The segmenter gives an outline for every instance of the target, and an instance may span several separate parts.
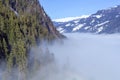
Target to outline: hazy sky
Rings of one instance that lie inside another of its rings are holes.
[[[96,12],[98,10],[108,8],[113,6],[118,5],[120,4],[120,0],[40,0],[41,3],[48,15],[53,19],[59,18],[70,17],[85,15],[86,15]]]

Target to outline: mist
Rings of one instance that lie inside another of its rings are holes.
[[[100,35],[91,34],[75,33],[66,33],[68,34],[63,34],[68,38],[61,43],[56,42],[52,45],[50,45],[46,43],[42,42],[44,43],[40,45],[35,47],[32,47],[30,51],[30,55],[28,61],[29,66],[28,67],[27,71],[28,75],[26,75],[27,77],[27,79],[22,79],[25,78],[23,72],[18,71],[16,68],[12,68],[12,70],[10,78],[6,77],[6,71],[4,62],[3,61],[3,65],[0,66],[0,80],[120,80],[119,73],[120,75],[120,48],[119,50],[120,44],[120,34],[104,35],[106,34]],[[3,79],[6,78],[8,79]]]
[[[84,78],[84,80],[120,80],[119,73],[120,75],[120,34],[107,35],[103,34],[104,35],[87,34],[75,33],[71,33],[69,34],[65,34],[68,38],[64,43],[63,45],[59,44],[54,44],[54,45],[49,47],[51,52],[55,53],[55,57],[60,65],[64,66],[64,65],[77,72],[77,74],[78,74]],[[75,79],[78,80],[82,80],[80,79]]]

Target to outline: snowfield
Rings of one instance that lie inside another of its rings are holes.
[[[53,21],[58,22],[66,22],[78,19],[85,18],[89,17],[91,15],[83,15],[79,17],[70,17],[58,19],[54,19]]]

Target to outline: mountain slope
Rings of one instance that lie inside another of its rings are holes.
[[[74,20],[66,22],[62,22],[54,21],[53,20],[54,24],[61,33],[64,32],[68,33],[71,32],[80,32],[91,33],[95,33],[99,34],[104,33],[110,34],[115,33],[119,33],[120,31],[120,7],[118,4],[118,6],[107,9],[100,10],[98,11],[94,14],[93,14],[86,18],[81,18]]]
[[[53,22],[66,22],[71,21],[82,18],[86,18],[90,16],[88,15],[82,15],[84,16],[76,17],[71,17],[58,19],[54,19]]]
[[[34,46],[43,41],[43,40],[50,41],[54,39],[59,39],[63,37],[64,36],[60,34],[53,25],[52,21],[51,20],[47,14],[45,12],[41,5],[40,5],[38,0],[2,0],[2,1],[0,0],[0,35],[0,58],[1,62],[4,58],[5,61],[6,57],[8,60],[10,55],[11,56],[14,58],[17,56],[19,57],[24,55],[24,57],[26,56],[32,46]],[[22,57],[21,58],[22,60]]]
[[[38,53],[36,49],[34,50],[30,49],[35,46],[36,46],[40,43],[42,44],[43,41],[47,42],[51,42],[56,39],[59,40],[65,36],[62,35],[57,31],[48,15],[46,14],[43,8],[40,4],[38,0],[0,0],[0,42],[0,71],[2,71],[0,75],[0,80],[3,78],[2,80],[30,80],[30,78],[32,78],[35,72],[41,68],[41,66],[45,66],[49,63],[54,62],[54,55],[50,53],[48,49],[47,49],[41,45],[39,45],[40,47]],[[4,65],[1,64],[4,63]]]

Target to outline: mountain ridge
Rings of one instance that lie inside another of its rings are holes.
[[[89,33],[93,33],[100,34],[104,33],[106,34],[119,33],[120,31],[120,25],[119,27],[120,23],[119,25],[120,15],[120,5],[117,5],[117,6],[106,9],[99,10],[95,13],[90,15],[89,17],[85,18],[78,19],[67,22],[57,22],[53,21],[54,23],[54,24],[58,30],[62,33],[65,33],[63,32],[67,33],[76,32]]]
[[[89,17],[89,15],[81,15],[83,16],[75,17],[69,17],[57,19],[54,19],[51,21],[56,22],[66,22],[78,19],[85,18]]]

